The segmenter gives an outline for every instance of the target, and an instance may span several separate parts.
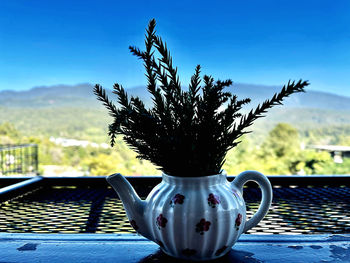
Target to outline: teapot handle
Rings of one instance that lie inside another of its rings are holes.
[[[243,185],[250,181],[254,181],[258,184],[262,191],[262,200],[257,212],[253,216],[252,218],[246,221],[243,232],[245,232],[249,230],[258,224],[264,217],[267,213],[270,207],[272,200],[272,188],[270,182],[266,176],[256,171],[245,171],[238,175],[232,183],[243,195]]]

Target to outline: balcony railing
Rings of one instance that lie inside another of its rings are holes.
[[[34,175],[38,174],[38,146],[35,144],[22,144],[20,145],[0,145],[0,175]]]

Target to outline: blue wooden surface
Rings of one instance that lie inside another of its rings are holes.
[[[159,249],[158,245],[142,237],[135,235],[115,234],[117,235],[103,234],[20,234],[0,233],[0,263],[21,262],[48,262],[52,263],[59,262],[101,262],[105,263],[112,262],[137,262],[141,263],[150,262],[173,262],[180,263],[180,260],[170,258],[162,253]],[[211,262],[245,262],[350,262],[350,234],[344,235],[243,235],[227,255],[219,259]]]

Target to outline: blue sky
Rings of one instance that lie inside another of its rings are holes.
[[[146,84],[142,63],[128,52],[128,45],[136,45],[143,48],[143,41],[145,29],[149,20],[154,17],[157,21],[157,31],[167,43],[173,55],[174,64],[178,66],[182,84],[187,85],[196,65],[201,64],[203,73],[222,79],[231,78],[234,82],[273,85],[280,85],[291,79],[305,79],[311,82],[310,89],[350,96],[350,0],[326,1],[300,0],[288,1],[284,0],[274,1],[154,1],[150,2],[142,1],[69,1],[9,0],[0,2],[0,89],[23,90],[36,86],[60,84],[98,83],[110,88],[115,81],[128,87]]]

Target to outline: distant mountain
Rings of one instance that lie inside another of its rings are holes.
[[[93,87],[91,84],[85,83],[84,84],[72,85],[65,85],[45,86],[35,87],[29,90],[23,91],[12,91],[6,90],[0,92],[0,106],[9,107],[30,107],[34,108],[41,107],[63,106],[78,107],[87,107],[92,105],[97,106],[98,103],[94,96],[92,91]]]
[[[58,85],[46,87],[38,87],[25,91],[0,91],[0,123],[7,121],[11,122],[22,134],[36,136],[40,135],[72,138],[79,139],[92,139],[98,142],[106,142],[106,130],[111,119],[102,103],[98,101],[93,93],[93,84],[80,84],[78,85]],[[306,93],[293,95],[285,101],[284,106],[279,106],[269,111],[266,118],[258,119],[253,128],[255,137],[263,138],[271,128],[281,121],[291,124],[302,132],[315,129],[350,126],[350,98],[329,93],[314,91],[307,91]],[[244,110],[250,109],[275,94],[282,87],[241,84],[236,84],[228,89],[242,99],[248,97],[252,98],[252,102]],[[152,100],[145,87],[140,86],[126,90],[131,95],[142,97],[148,107],[152,105]],[[115,101],[116,96],[108,89],[109,97]]]
[[[336,110],[350,110],[350,97],[335,95],[337,94],[328,93],[324,92],[307,90],[307,92],[303,93],[294,94],[285,100],[284,107],[303,108],[323,109]],[[267,99],[272,97],[276,93],[280,91],[282,87],[280,86],[272,86],[256,85],[237,83],[227,89],[227,90],[235,94],[240,98],[251,98],[252,102],[251,101],[250,107],[255,106],[259,103],[261,103]],[[147,102],[146,104],[150,105],[151,101],[148,93],[145,87],[136,87],[128,89],[128,93],[129,92],[142,98]]]
[[[93,85],[87,83],[75,85],[61,85],[36,87],[26,91],[0,91],[0,106],[9,107],[40,107],[53,106],[88,107],[100,105],[93,93]],[[309,90],[305,93],[295,94],[285,100],[284,107],[319,109],[328,110],[350,110],[350,97],[341,96],[330,93]],[[273,94],[279,91],[282,87],[274,86],[253,85],[237,83],[226,90],[236,94],[240,98],[244,98],[248,97],[252,99],[251,107],[273,96]],[[145,101],[148,107],[152,104],[151,98],[145,86],[139,86],[127,89],[129,94],[139,96]],[[115,95],[108,91],[111,98],[115,98]]]

